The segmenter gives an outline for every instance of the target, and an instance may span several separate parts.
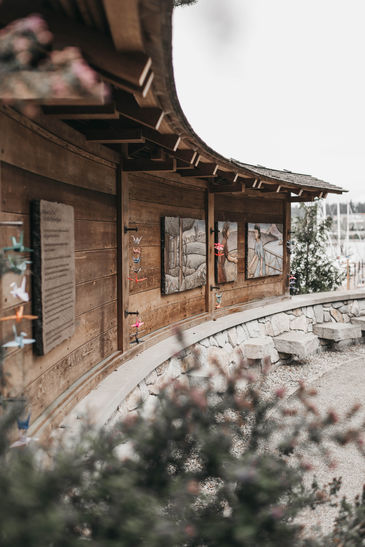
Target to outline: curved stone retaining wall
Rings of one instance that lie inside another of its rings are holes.
[[[365,289],[345,292],[323,293],[293,297],[273,303],[257,303],[255,307],[210,321],[185,331],[183,344],[178,343],[175,336],[161,342],[141,353],[136,357],[123,365],[103,381],[84,400],[79,403],[65,421],[64,426],[69,427],[84,414],[88,413],[97,426],[102,426],[130,412],[135,412],[141,400],[145,401],[148,408],[153,406],[161,386],[177,379],[181,382],[197,382],[197,376],[206,376],[209,359],[217,359],[228,370],[245,360],[245,342],[251,339],[258,338],[272,341],[270,348],[271,363],[278,366],[287,360],[287,355],[279,354],[275,347],[275,338],[286,332],[311,333],[315,324],[328,323],[350,323],[354,318],[365,314]],[[201,370],[191,372],[194,355],[198,355],[202,365]],[[326,345],[325,341],[321,339],[321,344]]]

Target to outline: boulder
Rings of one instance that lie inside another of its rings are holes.
[[[273,342],[271,338],[263,336],[263,337],[252,338],[248,340],[242,344],[245,357],[254,360],[272,356],[271,355],[273,347]]]
[[[348,339],[356,339],[361,337],[361,326],[349,323],[330,323],[325,323],[314,325],[313,331],[318,337],[323,339],[332,341],[337,342]]]
[[[322,305],[315,305],[314,307],[314,311],[316,323],[323,323],[324,319],[324,316],[323,309]]]
[[[280,334],[289,330],[289,318],[287,314],[283,313],[279,313],[277,314],[272,316],[271,321],[273,336],[276,336]]]
[[[309,333],[292,332],[285,333],[279,336],[274,339],[275,346],[278,352],[293,356],[299,359],[304,359],[317,351],[319,347],[319,341],[316,335]]]
[[[359,317],[355,317],[351,319],[352,324],[360,326],[362,332],[364,332],[365,330],[365,316],[357,316]]]

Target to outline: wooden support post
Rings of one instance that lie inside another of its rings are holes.
[[[283,239],[284,237],[283,246],[283,294],[289,295],[290,291],[289,279],[290,273],[290,254],[287,247],[287,242],[290,238],[291,224],[291,204],[289,200],[288,200],[283,203],[284,215],[284,228]]]
[[[214,253],[214,240],[215,234],[211,232],[211,228],[214,228],[215,217],[214,216],[214,207],[215,199],[214,194],[208,191],[206,201],[206,215],[207,237],[207,275],[205,292],[206,306],[206,312],[213,315],[214,307],[214,293],[211,289],[211,286],[215,285],[215,273],[214,262],[215,258]]]
[[[129,218],[129,208],[128,204],[129,198],[129,188],[128,173],[123,171],[123,160],[121,157],[121,165],[118,169],[117,182],[117,205],[118,211],[117,234],[117,258],[118,288],[117,295],[118,305],[117,309],[118,319],[118,349],[125,352],[129,346],[129,342],[128,321],[125,319],[124,310],[128,309],[129,299],[129,285],[128,281],[129,269],[129,233],[124,233],[124,226],[128,226]]]

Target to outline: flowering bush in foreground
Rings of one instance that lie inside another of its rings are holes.
[[[321,454],[331,464],[328,442],[355,442],[362,451],[361,433],[348,423],[344,425],[332,411],[320,416],[313,402],[314,393],[301,384],[294,401],[286,402],[283,389],[278,390],[271,399],[262,397],[259,383],[240,366],[228,375],[215,363],[214,377],[220,376],[220,383],[209,379],[194,387],[177,382],[166,387],[159,397],[154,414],[146,415],[144,410],[126,418],[112,430],[97,432],[85,430],[78,441],[54,447],[48,459],[30,447],[20,450],[9,450],[5,437],[14,419],[10,414],[4,415],[1,422],[0,511],[0,545],[5,546],[72,546],[85,543],[98,546],[225,546],[362,545],[364,540],[364,500],[358,499],[355,505],[343,504],[334,536],[320,540],[301,539],[301,527],[295,524],[295,517],[302,508],[335,501],[341,480],[334,480],[328,485],[318,485],[315,480],[309,489],[304,486],[303,477],[311,467],[310,454]],[[346,542],[347,534],[352,534],[353,542]],[[357,412],[355,407],[348,419]]]

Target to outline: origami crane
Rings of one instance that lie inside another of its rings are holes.
[[[133,236],[132,235],[134,244],[139,245],[143,237],[144,236]]]
[[[33,252],[32,249],[25,247],[23,242],[24,240],[24,234],[22,231],[19,238],[19,241],[16,240],[16,237],[12,236],[11,238],[12,246],[3,248],[4,251],[11,251],[24,253],[22,252]]]
[[[14,282],[10,284],[11,291],[10,291],[13,296],[18,298],[23,301],[28,302],[29,300],[29,296],[27,292],[25,290],[26,279],[27,278],[23,277],[21,285],[18,287],[16,283]]]
[[[35,339],[28,339],[24,337],[28,335],[24,332],[21,332],[18,336],[17,331],[15,325],[13,325],[14,340],[11,341],[6,343],[1,346],[6,348],[15,347],[24,348],[24,345],[31,344],[35,342]]]
[[[133,257],[133,262],[136,263],[140,263],[140,259],[141,257],[139,256],[137,257]]]
[[[133,272],[137,274],[141,271],[142,268],[140,267],[136,268],[133,268]]]
[[[136,319],[136,322],[131,326],[134,327],[137,329],[139,329],[139,327],[140,327],[145,323],[143,322],[142,322],[138,319]]]
[[[9,269],[15,273],[22,274],[24,274],[27,268],[27,265],[32,263],[32,262],[28,260],[17,261],[16,262],[12,256],[8,256]]]
[[[216,243],[215,242],[214,247],[217,252],[216,251],[215,256],[224,256],[224,253],[222,252],[224,248],[224,245],[220,243]]]
[[[138,279],[137,275],[136,273],[135,278],[128,277],[128,279],[137,283],[147,280],[147,277]]]
[[[24,306],[21,306],[16,310],[15,315],[4,317],[5,318],[0,318],[0,321],[14,320],[19,323],[22,319],[26,319],[33,320],[38,318],[38,316],[30,315],[24,315]]]
[[[17,419],[17,423],[18,427],[19,430],[24,431],[28,430],[30,422],[30,418],[31,414],[29,413],[26,419],[23,420]]]
[[[20,435],[19,439],[10,445],[10,448],[18,448],[26,446],[32,441],[37,441],[37,438],[35,438],[29,437],[23,434],[21,435]]]
[[[220,294],[216,293],[216,305],[216,309],[219,309],[221,307],[221,303],[223,294],[221,292]]]
[[[133,248],[133,252],[136,254],[140,254],[141,253],[141,249],[137,247],[138,248]]]

